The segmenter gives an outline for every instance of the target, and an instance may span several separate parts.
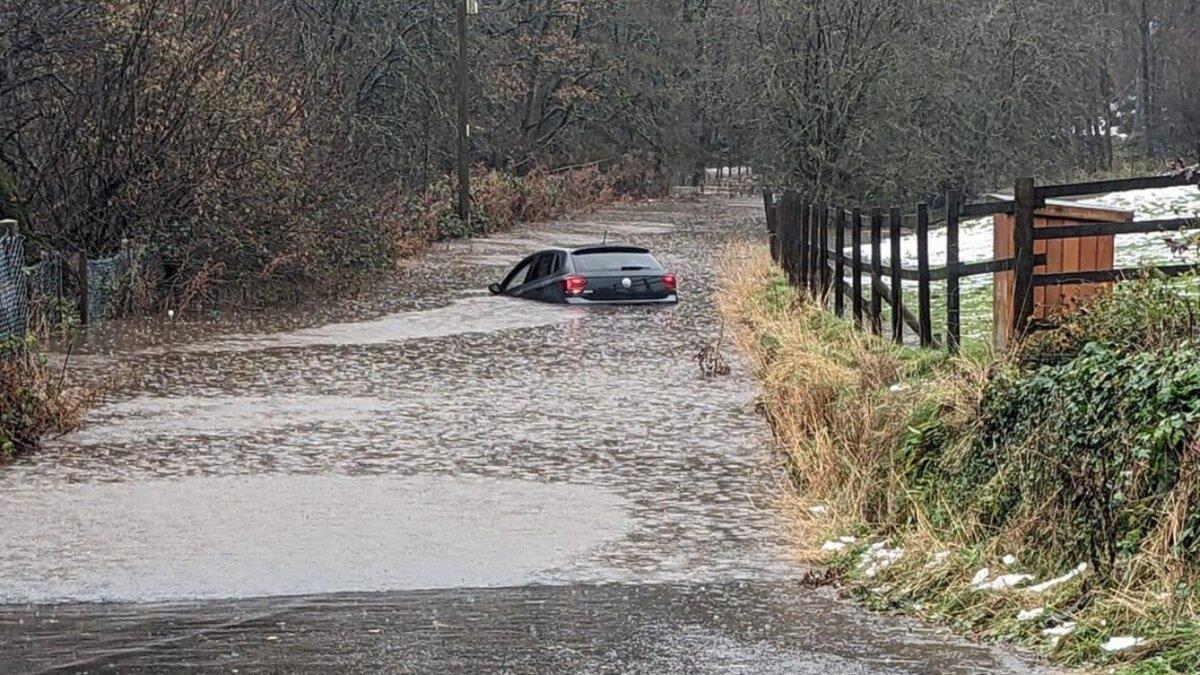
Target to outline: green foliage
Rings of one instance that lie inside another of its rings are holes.
[[[1057,330],[1035,334],[1022,345],[1017,355],[1017,361],[1024,366],[1061,362],[1075,357],[1090,343],[1094,342],[1123,350],[1161,350],[1183,341],[1200,340],[1200,296],[1196,292],[1200,285],[1200,279],[1194,276],[1171,280],[1151,275],[1136,282],[1123,284],[1093,300]]]
[[[1029,341],[1012,364],[995,364],[969,422],[949,422],[936,398],[917,410],[894,461],[922,516],[941,528],[956,522],[970,523],[975,538],[986,538],[1009,528],[1020,545],[1037,549],[1050,567],[1085,558],[1104,571],[1137,554],[1162,521],[1173,494],[1192,489],[1184,471],[1200,420],[1200,346],[1196,341],[1196,301],[1165,280],[1149,279],[1110,292],[1059,330]],[[1193,560],[1200,551],[1200,514],[1191,514],[1175,533],[1168,550],[1180,560]],[[912,510],[900,513],[903,520],[916,517]]]
[[[983,408],[983,431],[977,445],[977,454],[1004,469],[992,512],[975,506],[981,521],[998,528],[1011,519],[1029,518],[1036,522],[1024,531],[1025,544],[1058,547],[1061,559],[1086,556],[1102,570],[1111,567],[1119,556],[1132,556],[1156,526],[1165,501],[1177,486],[1187,444],[1200,422],[1200,351],[1193,343],[1162,351],[1129,351],[1099,343],[1089,343],[1076,358],[1060,365],[1043,366],[1031,372],[996,378],[986,392]],[[1184,559],[1200,551],[1200,514],[1195,514],[1175,543],[1175,554]],[[966,493],[977,504],[989,502],[978,497],[979,484],[968,485]]]

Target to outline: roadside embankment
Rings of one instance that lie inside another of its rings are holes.
[[[958,356],[895,346],[864,334],[800,297],[783,280],[762,246],[741,246],[727,252],[719,304],[762,382],[761,405],[791,466],[790,510],[803,557],[830,565],[852,594],[875,609],[908,612],[971,634],[1029,645],[1063,664],[1112,666],[1137,673],[1197,672],[1200,667],[1200,327],[1200,298],[1179,293],[1179,284],[1150,280],[1121,286],[1060,329],[1031,338],[1015,354]]]

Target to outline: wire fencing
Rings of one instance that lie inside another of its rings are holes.
[[[15,235],[0,236],[0,342],[6,341],[15,336],[23,336],[26,329],[28,302],[28,290],[27,279],[24,269],[24,242],[22,238]]]
[[[101,259],[85,260],[80,253],[69,257],[57,252],[43,252],[36,263],[26,266],[25,240],[14,232],[0,237],[0,343],[15,337],[62,325],[75,314],[85,324],[119,317],[145,306],[156,294],[162,278],[162,263],[158,256],[145,249],[133,249],[124,243],[121,253]]]

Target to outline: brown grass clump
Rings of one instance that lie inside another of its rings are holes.
[[[51,369],[45,356],[36,352],[31,341],[10,341],[0,347],[0,463],[36,449],[47,434],[64,433],[77,427],[86,411],[100,397],[101,389],[93,386],[81,386],[70,381],[65,374]]]
[[[734,328],[734,335],[749,356],[762,385],[762,408],[772,424],[779,445],[789,458],[796,487],[793,506],[799,537],[814,555],[823,537],[835,531],[845,533],[862,522],[879,522],[883,513],[895,511],[898,505],[880,499],[880,484],[891,481],[886,468],[917,402],[905,383],[924,366],[902,350],[831,319],[825,311],[801,298],[779,278],[764,249],[747,245],[730,249],[722,266],[724,285],[718,297],[719,308]]]

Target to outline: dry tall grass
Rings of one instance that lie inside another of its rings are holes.
[[[1080,342],[1076,326],[1048,343],[1032,343],[1023,354],[961,358],[897,346],[861,333],[787,286],[763,246],[739,245],[725,253],[718,305],[761,381],[761,407],[792,467],[791,516],[802,558],[826,562],[841,570],[849,589],[873,607],[907,610],[965,631],[1025,642],[1069,663],[1120,664],[1145,673],[1200,672],[1200,599],[1197,561],[1186,559],[1200,502],[1197,436],[1181,452],[1179,477],[1156,499],[1094,512],[1081,506],[1091,483],[1078,443],[1109,436],[1088,429],[1084,417],[1074,426],[1050,419],[1059,407],[1049,399],[1026,417],[1034,422],[1030,433],[984,427],[1010,420],[995,408],[1038,377],[1018,364],[1046,360]],[[976,575],[994,580],[1004,574],[1028,573],[1031,579],[1051,580],[1080,563],[1078,540],[1102,541],[1106,521],[1121,521],[1137,516],[1155,524],[1136,549],[1102,570],[1094,560],[1084,573],[1042,591],[981,589]],[[1132,345],[1130,353],[1140,353],[1144,341],[1119,337],[1162,323],[1147,307],[1174,307],[1140,288],[1098,303],[1083,332]],[[865,572],[870,541],[897,554],[885,570]],[[1110,653],[1100,647],[1112,636],[1142,637],[1136,648]],[[853,534],[859,541],[831,554],[822,543]],[[1047,636],[1043,629],[1076,623],[1068,637]],[[1110,478],[1102,487],[1127,485],[1117,472],[1099,471]],[[1111,315],[1114,326],[1095,325],[1098,315]],[[1010,380],[1024,387],[1013,392],[997,384]],[[1023,613],[1041,608],[1036,619],[1018,619]],[[1141,469],[1123,461],[1133,475]],[[1128,434],[1139,428],[1130,420]]]
[[[921,399],[910,390],[912,379],[928,368],[928,362],[832,319],[816,305],[805,301],[781,281],[764,248],[742,244],[728,250],[722,265],[723,285],[717,302],[762,382],[762,409],[772,424],[780,448],[788,454],[796,487],[793,506],[798,538],[816,558],[822,538],[833,532],[847,532],[862,523],[879,523],[900,507],[883,485],[894,481],[887,469],[892,454],[900,444],[906,422]]]
[[[35,450],[47,434],[66,432],[78,426],[84,414],[101,395],[103,389],[97,385],[84,386],[70,380],[65,373],[51,368],[45,356],[36,351],[31,341],[8,341],[0,346],[0,463],[19,455]]]

